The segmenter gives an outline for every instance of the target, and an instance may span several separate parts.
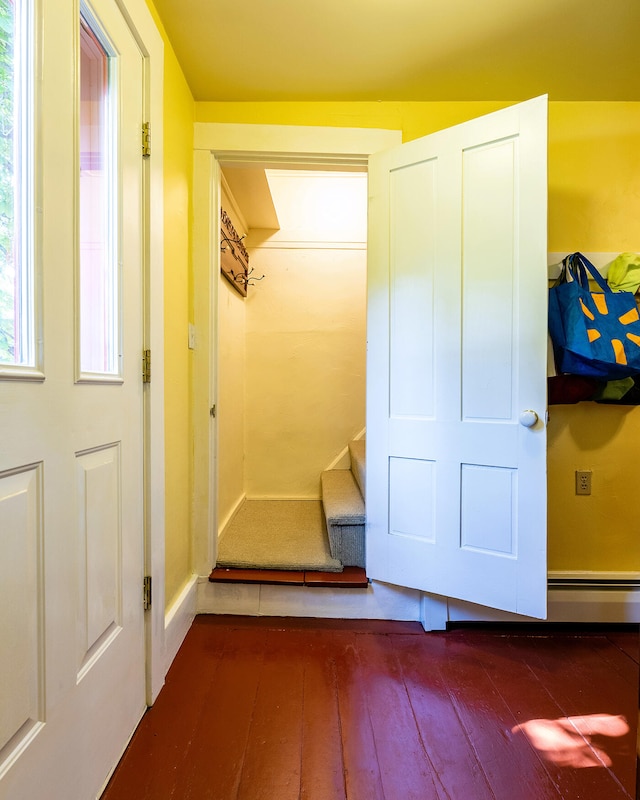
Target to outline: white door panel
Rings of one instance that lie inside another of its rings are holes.
[[[77,4],[50,0],[42,4],[43,79],[40,115],[41,143],[35,166],[41,178],[42,221],[36,246],[41,258],[44,287],[44,381],[0,380],[0,628],[4,645],[0,653],[0,799],[27,800],[44,795],[49,800],[85,800],[97,796],[145,709],[145,673],[142,593],[143,559],[143,393],[141,373],[143,289],[143,197],[141,142],[144,59],[117,4],[108,0],[92,2],[88,15],[110,45],[112,73],[111,84],[117,96],[109,122],[115,143],[117,196],[110,222],[114,231],[122,282],[116,294],[122,307],[118,334],[120,375],[78,383],[78,284],[74,274],[79,226],[77,203],[78,150],[82,147],[76,132],[76,77],[79,18]]]
[[[546,365],[546,98],[539,98],[370,157],[370,190],[367,457],[367,570],[370,577],[523,614],[546,616]],[[519,423],[520,411],[534,409],[540,420],[530,429]]]

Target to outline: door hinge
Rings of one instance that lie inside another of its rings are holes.
[[[149,158],[151,154],[150,129],[150,122],[144,122],[142,125],[142,154],[143,158]]]
[[[142,584],[142,604],[145,611],[148,611],[151,607],[151,575],[145,575]]]
[[[151,576],[145,576],[143,582],[143,607],[145,611],[150,609],[152,605],[152,580]]]
[[[216,405],[214,404],[210,409],[210,416],[214,418],[216,417]]]
[[[143,383],[151,383],[151,353],[150,349],[146,349],[143,351],[142,368],[142,373]]]

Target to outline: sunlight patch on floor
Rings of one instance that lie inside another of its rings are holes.
[[[512,733],[525,735],[533,747],[538,750],[544,759],[559,766],[576,768],[595,767],[610,767],[612,762],[603,745],[596,745],[593,741],[593,737],[622,737],[630,732],[629,724],[623,716],[607,714],[590,714],[592,715],[564,717],[553,720],[549,719],[533,719],[512,728]]]

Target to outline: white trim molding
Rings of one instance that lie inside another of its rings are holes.
[[[198,578],[197,597],[197,613],[220,614],[326,617],[330,618],[407,620],[420,621],[426,631],[447,629],[448,623],[464,622],[513,623],[525,624],[533,622],[601,624],[640,623],[640,581],[633,578],[633,573],[623,573],[620,579],[610,577],[621,573],[591,573],[592,579],[581,578],[574,581],[565,577],[551,580],[548,593],[548,614],[546,620],[505,612],[466,602],[374,581],[364,590],[331,588],[321,589],[300,586],[212,583],[205,577]],[[592,577],[605,575],[602,580]]]
[[[197,575],[194,574],[185,586],[171,607],[165,615],[164,626],[164,634],[165,648],[164,655],[165,661],[163,668],[166,675],[196,615]]]
[[[193,525],[193,561],[195,570],[206,580],[216,560],[218,536],[217,509],[217,436],[215,419],[210,416],[209,409],[217,403],[217,293],[219,268],[218,225],[220,199],[221,165],[255,164],[265,168],[344,170],[367,170],[369,154],[401,144],[402,132],[398,130],[216,123],[194,123],[193,239],[194,301],[194,324],[203,339],[194,354],[194,455],[195,471]],[[235,613],[245,613],[239,605]]]
[[[402,140],[402,134],[400,130],[274,125],[220,123],[194,123],[194,149],[214,152],[219,162],[223,165],[238,163],[256,163],[267,168],[272,167],[296,169],[302,160],[306,168],[320,167],[328,169],[367,169],[369,154],[400,144]]]
[[[197,613],[216,614],[238,614],[248,616],[270,616],[345,619],[373,619],[415,621],[420,620],[420,592],[414,590],[373,581],[366,589],[319,588],[303,586],[229,583],[211,583],[204,576],[198,579]]]
[[[151,158],[145,160],[145,198],[144,202],[145,248],[145,298],[144,347],[153,351],[153,382],[144,386],[145,433],[145,574],[152,577],[153,603],[145,618],[147,704],[153,703],[164,683],[165,674],[164,629],[165,595],[165,505],[164,366],[164,202],[163,123],[164,62],[164,43],[145,0],[117,0],[118,7],[128,22],[143,55],[145,86],[144,105],[145,121],[150,121],[153,145]]]

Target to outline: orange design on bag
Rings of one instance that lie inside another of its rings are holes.
[[[603,315],[608,315],[608,310],[605,294],[592,293],[591,296],[598,312]]]
[[[624,348],[624,343],[618,339],[611,339],[611,343],[613,350],[616,363],[620,365],[627,365],[628,362]],[[599,293],[589,293],[592,299],[597,312],[601,315],[605,316],[609,313],[605,294]],[[640,319],[640,315],[637,308],[633,308],[623,314],[618,319],[621,324],[626,325],[632,324]],[[590,320],[595,322],[595,315],[585,304],[582,298],[578,298],[583,314]],[[602,333],[595,328],[587,328],[587,336],[590,343],[591,343],[602,337]],[[640,336],[632,333],[627,333],[626,338],[636,346],[640,346]]]
[[[619,322],[624,325],[630,324],[636,321],[640,318],[637,308],[634,308],[619,317]]]
[[[624,349],[623,343],[617,339],[612,339],[611,342],[613,347],[615,358],[617,364],[626,365],[627,363],[626,355]]]
[[[582,299],[580,297],[579,300],[583,312],[591,321],[595,320],[595,316],[593,314],[584,303]]]

